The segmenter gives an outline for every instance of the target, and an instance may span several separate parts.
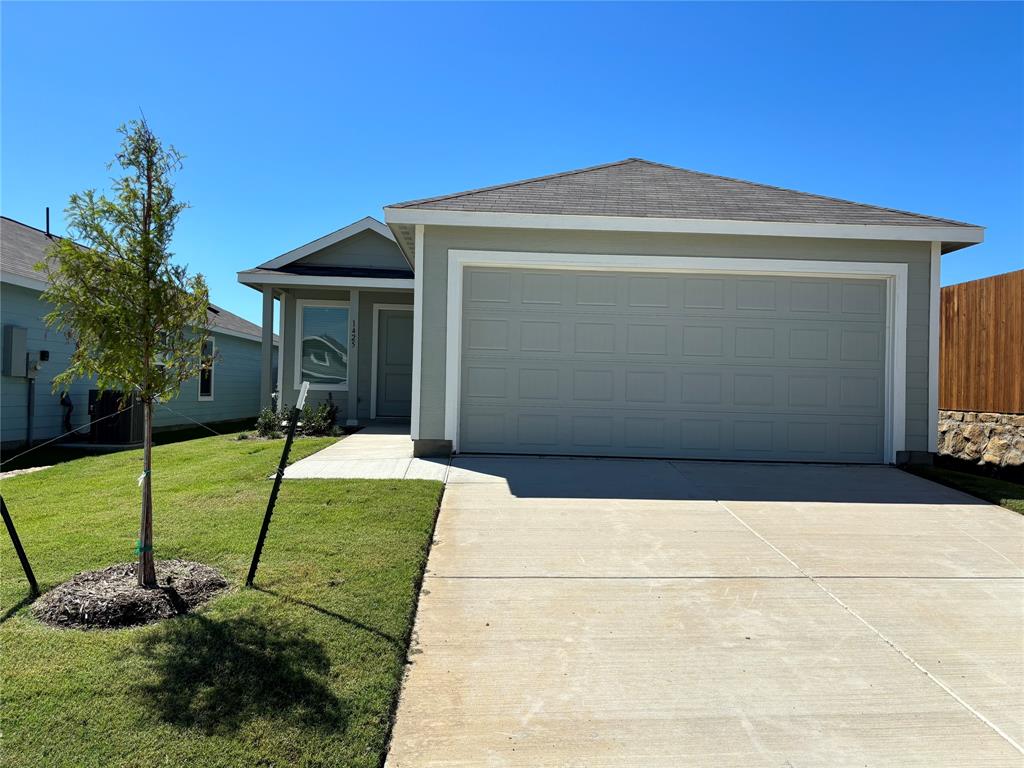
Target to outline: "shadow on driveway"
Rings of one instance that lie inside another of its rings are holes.
[[[510,493],[517,498],[551,498],[645,500],[714,500],[898,504],[986,504],[981,500],[888,466],[856,465],[618,459],[512,456],[461,456],[454,459],[448,481],[453,484],[506,483]]]

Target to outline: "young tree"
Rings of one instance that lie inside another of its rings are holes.
[[[66,213],[71,239],[56,239],[46,261],[36,267],[47,274],[49,285],[42,298],[54,306],[44,321],[62,332],[77,345],[67,369],[54,379],[54,391],[80,377],[95,377],[100,388],[116,389],[140,399],[144,415],[144,441],[138,575],[140,586],[156,587],[152,531],[152,418],[154,401],[175,396],[183,382],[197,375],[203,365],[202,350],[208,335],[208,290],[201,274],[190,278],[185,267],[172,264],[169,247],[177,218],[187,205],[175,199],[171,177],[181,166],[182,156],[172,147],[164,147],[143,119],[118,128],[124,139],[111,167],[118,167],[124,173],[112,181],[112,199],[91,189],[71,196]]]

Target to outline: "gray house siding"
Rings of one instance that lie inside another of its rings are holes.
[[[166,407],[157,406],[154,413],[154,427],[160,429],[194,426],[191,420],[208,423],[254,418],[259,410],[260,342],[213,331],[217,359],[214,371],[214,399],[200,401],[198,378],[185,382],[178,397],[168,402]],[[30,352],[49,351],[51,360],[44,364],[36,381],[33,427],[33,442],[55,437],[62,432],[63,412],[58,395],[52,393],[52,378],[67,368],[73,349],[62,334],[46,327],[42,318],[49,311],[36,290],[2,283],[0,287],[0,302],[3,323],[26,328],[27,348]],[[4,446],[14,446],[26,442],[28,380],[3,376],[0,385],[0,437]],[[90,381],[78,380],[69,389],[74,407],[72,423],[76,428],[88,424],[88,391],[96,386]]]
[[[449,249],[467,249],[594,254],[623,254],[657,256],[692,256],[904,263],[908,265],[906,416],[906,450],[925,452],[928,448],[928,373],[930,270],[930,245],[925,242],[909,242],[800,238],[540,230],[428,226],[424,229],[424,253],[418,256],[417,270],[422,270],[423,301],[419,438],[427,440],[444,440],[445,407],[447,267]]]
[[[352,319],[356,322],[356,341],[358,401],[358,412],[355,418],[362,420],[369,420],[372,385],[372,332],[374,304],[390,304],[413,305],[412,291],[359,290],[359,316]],[[351,301],[351,292],[346,289],[287,289],[285,298],[283,332],[280,341],[280,358],[282,369],[282,401],[287,407],[295,403],[298,396],[298,389],[295,385],[294,363],[296,350],[297,300],[314,300]],[[349,397],[347,391],[335,391],[311,390],[306,401],[313,404],[327,400],[329,393],[338,408],[338,421],[342,422],[349,418]]]
[[[206,424],[255,418],[259,411],[260,342],[214,332],[215,356],[212,400],[199,400],[199,378],[184,382],[177,397],[157,406],[154,411],[154,428],[193,427],[197,422]]]
[[[29,352],[50,351],[50,361],[43,364],[35,384],[35,402],[33,424],[33,440],[37,441],[53,437],[61,433],[63,414],[58,395],[51,394],[52,378],[67,368],[73,349],[62,334],[46,327],[42,319],[48,310],[39,300],[39,291],[3,282],[0,286],[0,303],[3,325],[15,325],[26,329],[26,347]],[[25,442],[28,418],[27,403],[29,384],[27,379],[3,376],[0,385],[0,431],[3,445],[15,445]],[[72,422],[75,427],[87,423],[88,390],[94,386],[85,380],[76,382],[68,389],[74,405]]]

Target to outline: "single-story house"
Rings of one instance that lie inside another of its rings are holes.
[[[3,328],[0,355],[4,363],[0,389],[0,431],[4,448],[43,441],[62,434],[65,414],[59,395],[52,393],[52,378],[66,368],[74,348],[63,334],[47,327],[42,319],[51,309],[39,296],[46,287],[45,277],[33,267],[44,259],[52,243],[51,234],[6,217],[0,217],[0,318]],[[264,352],[260,327],[211,303],[209,310],[211,366],[200,376],[183,384],[178,397],[154,409],[154,430],[164,430],[195,426],[196,422],[211,425],[253,418],[259,413],[261,356]],[[88,411],[89,390],[96,387],[92,381],[78,380],[68,390],[72,406],[71,425],[84,433],[89,420]],[[273,367],[276,339],[267,349]],[[33,390],[30,418],[29,391]]]
[[[702,173],[634,159],[384,207],[384,224],[368,217],[238,275],[241,282],[263,291],[264,344],[270,346],[274,299],[281,302],[279,386],[285,403],[294,402],[299,383],[308,379],[315,397],[332,396],[349,423],[407,417],[416,455],[491,453],[890,463],[936,451],[939,277],[941,256],[984,240],[979,226]],[[274,384],[267,364],[262,369],[262,399],[267,404]]]

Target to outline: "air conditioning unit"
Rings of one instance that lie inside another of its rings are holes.
[[[143,442],[144,422],[142,404],[136,396],[132,395],[128,403],[123,403],[123,393],[118,391],[93,389],[89,391],[88,410],[90,421],[90,442],[101,444],[134,444]]]

